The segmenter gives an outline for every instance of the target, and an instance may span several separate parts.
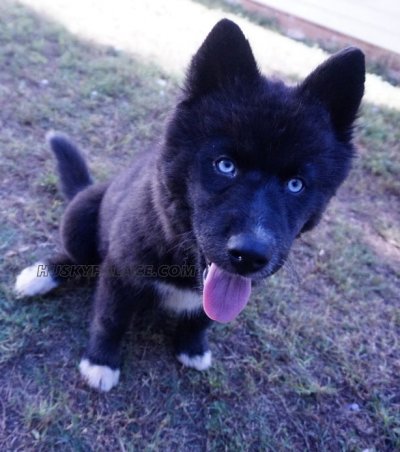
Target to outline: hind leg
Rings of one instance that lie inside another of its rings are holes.
[[[15,291],[18,297],[26,297],[46,294],[66,280],[79,276],[85,276],[85,272],[92,270],[88,268],[78,271],[74,265],[81,265],[88,266],[100,263],[97,240],[98,216],[99,209],[106,185],[100,184],[90,187],[79,193],[68,205],[61,224],[61,234],[65,252],[25,268],[18,276],[15,285]]]
[[[100,259],[98,241],[98,219],[101,201],[107,186],[106,184],[98,184],[92,186],[77,194],[68,206],[62,220],[60,230],[64,248],[74,263],[84,265],[91,265],[100,263]]]

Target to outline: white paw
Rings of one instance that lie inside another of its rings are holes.
[[[210,367],[212,362],[212,355],[211,351],[207,351],[202,355],[190,356],[184,353],[177,355],[177,358],[184,366],[193,368],[200,371],[204,371]]]
[[[93,364],[87,359],[82,359],[79,366],[80,372],[83,377],[86,381],[90,387],[106,392],[110,390],[118,384],[120,373],[120,369],[114,370],[107,366],[103,365],[97,365]]]
[[[25,297],[45,294],[46,293],[58,286],[59,283],[49,274],[47,263],[39,262],[24,269],[17,277],[15,285],[15,291],[18,297]]]

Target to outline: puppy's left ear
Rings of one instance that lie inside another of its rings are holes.
[[[333,126],[340,138],[347,140],[351,138],[351,128],[354,121],[364,93],[365,71],[365,60],[363,52],[357,48],[351,47],[339,52],[335,54],[311,73],[299,87],[300,93],[307,93],[315,98],[319,99],[329,112]]]
[[[206,94],[214,90],[224,87],[236,80],[244,81],[248,80],[250,81],[259,76],[258,68],[249,44],[241,30],[235,23],[227,19],[223,19],[216,24],[192,59],[186,79],[185,90],[189,97],[192,98]]]

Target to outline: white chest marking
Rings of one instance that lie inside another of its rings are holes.
[[[179,314],[181,313],[190,312],[198,310],[202,307],[202,298],[200,294],[192,290],[186,289],[179,289],[174,286],[173,285],[161,282],[157,282],[156,286],[159,294],[161,298],[161,305],[162,307]]]

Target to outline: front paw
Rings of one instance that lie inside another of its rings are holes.
[[[209,350],[200,355],[189,355],[183,352],[177,355],[178,361],[182,363],[184,366],[196,369],[196,370],[201,371],[207,370],[211,366],[212,360],[212,354],[210,350]]]
[[[101,391],[107,392],[117,385],[119,380],[120,372],[119,368],[114,370],[109,367],[105,365],[97,365],[90,362],[90,360],[85,358],[81,360],[79,367],[82,376],[88,384],[91,387]]]

